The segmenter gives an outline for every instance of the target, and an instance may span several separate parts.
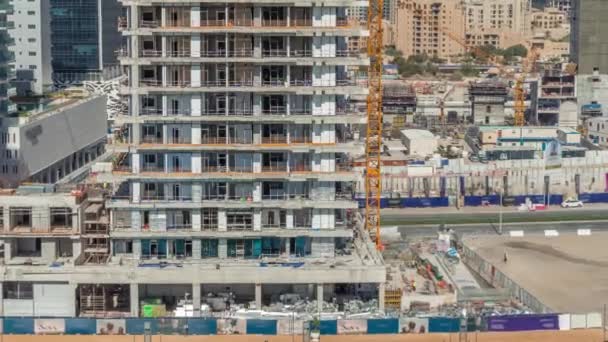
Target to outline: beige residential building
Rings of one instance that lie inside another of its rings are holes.
[[[570,25],[567,13],[555,8],[545,8],[543,11],[539,10],[535,10],[531,15],[531,26],[534,37],[558,40],[563,38],[570,33]]]
[[[395,45],[406,56],[417,54],[425,54],[442,58],[446,58],[464,53],[465,49],[464,10],[460,0],[404,0],[394,9],[397,11],[394,19]]]
[[[466,37],[467,46],[478,46],[491,45],[503,49],[518,44],[525,44],[527,38],[530,34],[530,12],[531,8],[529,0],[467,0],[465,3],[465,13],[466,17],[465,21]]]

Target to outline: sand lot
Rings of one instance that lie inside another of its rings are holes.
[[[519,237],[478,237],[465,239],[465,244],[479,255],[556,312],[581,313],[602,312],[604,304],[608,304],[608,233],[593,233],[592,236],[563,235],[558,237],[533,236]],[[508,263],[504,262],[503,258],[506,251],[508,256]]]

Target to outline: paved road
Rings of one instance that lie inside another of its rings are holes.
[[[540,222],[518,223],[508,223],[503,225],[503,234],[507,234],[511,230],[522,230],[529,234],[544,234],[544,230],[550,229],[559,231],[561,233],[574,233],[579,229],[589,229],[592,231],[608,231],[608,221],[579,221],[575,222],[571,221],[569,222]],[[494,224],[475,224],[453,225],[447,224],[446,227],[450,228],[459,234],[465,235],[485,235],[487,234],[498,235],[498,226]],[[401,226],[396,229],[403,237],[411,237],[434,236],[440,225],[410,225],[408,226]],[[386,227],[387,232],[392,229]]]
[[[440,208],[384,209],[382,212],[382,219],[381,221],[383,226],[398,226],[432,224],[485,224],[498,223],[500,208],[495,206],[491,207],[464,208],[458,211],[456,208]],[[540,222],[591,221],[595,220],[604,221],[608,221],[608,206],[604,204],[600,205],[589,205],[583,208],[569,208],[565,209],[558,206],[553,206],[546,210],[534,212],[523,212],[511,207],[503,208],[503,223],[516,222]]]

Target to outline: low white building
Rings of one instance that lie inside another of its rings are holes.
[[[593,117],[595,118],[590,118],[586,120],[588,135],[589,139],[593,142],[602,146],[608,146],[608,117]]]
[[[407,149],[409,155],[415,155],[425,157],[434,154],[438,147],[438,138],[429,131],[428,130],[412,129],[406,129],[401,131],[401,139],[403,144]]]

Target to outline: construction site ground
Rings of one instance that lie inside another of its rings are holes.
[[[472,238],[465,238],[464,243],[484,259],[539,299],[543,303],[556,312],[579,313],[602,312],[608,293],[608,233],[593,232],[591,236],[579,236],[573,233],[556,237],[537,236],[513,237],[480,236]],[[503,261],[505,252],[507,253],[507,262]]]
[[[558,342],[601,342],[603,337],[601,329],[592,330],[550,331],[495,333],[468,333],[468,341],[485,342],[543,342],[547,341]],[[459,334],[438,334],[412,335],[408,334],[394,335],[356,335],[322,336],[320,342],[366,342],[370,341],[397,342],[440,342],[459,341]],[[150,342],[263,342],[303,342],[302,336],[262,336],[246,335],[232,336],[153,336]],[[83,341],[92,342],[144,342],[144,337],[128,335],[122,336],[80,336],[76,335],[70,336],[63,335],[59,336],[3,335],[3,342],[79,342]]]

